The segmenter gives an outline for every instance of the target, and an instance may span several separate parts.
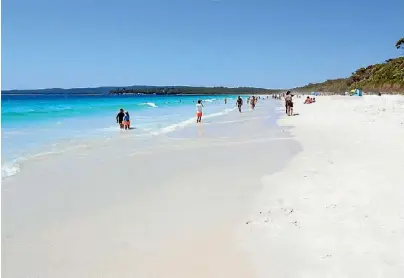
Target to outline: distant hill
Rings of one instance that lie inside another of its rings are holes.
[[[135,86],[121,87],[109,87],[87,88],[75,88],[69,89],[55,88],[31,90],[6,90],[2,91],[2,94],[13,95],[34,94],[41,95],[52,94],[75,95],[111,95],[134,94],[156,94],[160,95],[179,94],[235,94],[267,94],[279,92],[279,90],[275,90],[262,88],[246,87],[228,88],[230,87],[202,87],[180,86],[141,86],[133,85]]]
[[[320,83],[311,83],[305,86],[293,89],[295,90],[307,92],[334,92],[336,93],[345,92],[355,88],[361,89],[367,92],[381,92],[404,93],[404,57],[398,57],[400,58],[390,59],[383,63],[372,65],[365,68],[361,68],[355,71],[350,77],[330,80]]]
[[[347,91],[356,88],[364,90],[366,92],[381,92],[404,93],[404,57],[400,57],[393,59],[389,59],[382,63],[369,66],[365,68],[361,68],[355,71],[350,77],[330,80],[320,83],[311,83],[305,86],[296,88],[294,89],[303,92],[333,92],[338,93]],[[404,53],[404,38],[401,38],[396,42],[395,47],[396,48]]]

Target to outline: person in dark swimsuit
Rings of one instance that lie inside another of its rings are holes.
[[[121,108],[119,112],[116,117],[116,120],[118,124],[119,124],[121,129],[123,129],[124,128],[123,121],[125,114],[123,109]]]
[[[286,94],[285,99],[285,103],[286,113],[288,116],[292,116],[293,114],[293,103],[292,98],[293,96],[289,90]]]
[[[243,104],[243,101],[240,96],[239,96],[237,100],[237,106],[240,113],[241,113],[241,108]]]

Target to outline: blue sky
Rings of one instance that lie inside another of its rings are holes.
[[[309,0],[270,1],[260,0],[105,0],[2,0],[2,89],[68,88],[77,87],[143,85],[251,86],[271,88],[288,88],[338,77],[349,76],[354,69],[400,55],[393,45],[404,33],[404,0],[349,0],[331,1]]]

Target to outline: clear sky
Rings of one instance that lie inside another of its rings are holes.
[[[394,47],[395,42],[404,35],[404,0],[341,0],[337,1],[309,0],[90,0],[2,0],[2,89],[68,88],[75,87],[146,85],[252,86],[271,88],[288,88],[338,77],[346,77],[357,68],[398,56],[399,52]]]

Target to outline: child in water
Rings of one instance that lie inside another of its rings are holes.
[[[197,104],[196,105],[196,109],[197,123],[201,123],[202,115],[202,111],[203,105],[201,100],[198,100]]]
[[[124,128],[125,130],[130,129],[130,117],[128,112],[126,111],[124,116],[123,121]]]

